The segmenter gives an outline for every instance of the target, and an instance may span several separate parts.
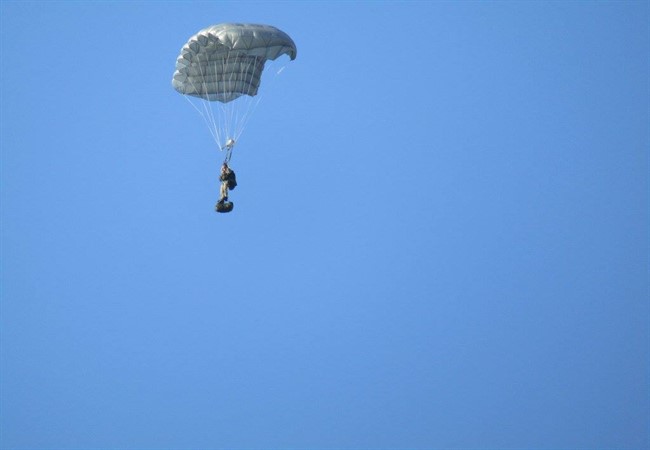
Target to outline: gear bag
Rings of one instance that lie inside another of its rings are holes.
[[[216,205],[215,210],[220,213],[226,213],[232,211],[234,206],[233,202],[225,201],[218,201]]]
[[[228,184],[228,188],[229,190],[233,190],[237,185],[235,172],[231,169],[229,174],[228,175],[227,180]]]

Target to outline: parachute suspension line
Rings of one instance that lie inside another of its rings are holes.
[[[253,115],[262,99],[264,98],[264,94],[256,94],[256,98],[251,96],[250,83],[252,79],[253,74],[251,72],[251,78],[249,81],[249,90],[247,93],[249,96],[250,101],[247,104],[247,108],[243,118],[239,123],[238,131],[235,134],[235,140],[238,140],[248,123],[248,122]],[[276,71],[268,84],[272,85],[276,78],[282,73],[286,66],[286,63]],[[259,75],[260,77],[260,86],[261,84],[261,79],[264,68],[262,68]],[[265,65],[268,61],[265,61],[261,64]],[[253,64],[258,63],[255,59]]]
[[[238,104],[237,108],[232,107],[231,114],[231,118],[233,126],[229,131],[230,133],[230,138],[237,140],[236,131],[238,125],[240,120],[240,112],[247,99],[240,95],[238,99],[235,100]],[[232,75],[235,75],[235,84],[244,82],[243,73],[243,62],[241,57],[236,57],[235,63],[237,70],[232,72]],[[234,73],[241,74],[239,77]],[[241,80],[237,79],[241,77]],[[238,94],[242,94],[239,91]]]
[[[199,97],[199,102],[201,102],[203,108],[203,112],[186,96],[185,96],[192,106],[197,110],[204,120],[215,142],[219,145],[220,139],[219,128],[215,121],[214,113],[210,104],[210,102],[203,97]],[[199,58],[199,63],[198,65],[200,76],[203,81],[199,89],[190,79],[190,82],[193,88],[199,95],[208,96],[208,88]]]
[[[256,71],[257,59],[254,57],[248,60],[245,73],[247,77],[245,81],[247,86],[245,101],[245,109],[242,110],[242,117],[238,122],[238,126],[235,132],[236,139],[239,138],[247,121],[250,116],[251,110],[251,106],[255,100],[253,96],[254,92],[253,92],[252,84]]]
[[[239,55],[229,52],[226,57],[221,59],[221,72],[224,76],[217,87],[221,99],[227,99],[230,91],[240,83],[247,85],[246,92],[236,92],[241,95],[233,100],[220,104],[219,126],[220,138],[219,144],[221,149],[231,148],[241,135],[246,124],[259,99],[254,99],[251,95],[253,91],[252,82],[256,74],[257,60],[253,58],[243,58]],[[215,73],[218,73],[216,60],[214,66]],[[225,75],[230,70],[227,78]]]
[[[183,96],[185,97],[188,101],[197,111],[201,116],[205,122],[208,129],[213,136],[213,139],[217,140],[213,130],[213,129],[207,116],[205,113],[205,106],[203,112],[190,100],[188,95]],[[202,90],[198,89],[191,77],[188,80],[192,86],[194,92],[201,94]],[[196,101],[201,102],[201,99]],[[199,67],[200,69],[200,64]]]
[[[196,106],[194,102],[190,99],[188,95],[184,95],[185,98],[199,114],[203,119],[209,131],[212,136],[214,141],[218,144],[219,140],[218,128],[215,126],[214,121],[213,115],[211,111],[207,104],[206,106],[207,101],[202,99],[195,100],[200,103],[203,107],[203,111]]]
[[[205,108],[208,113],[214,132],[216,136],[216,142],[219,147],[221,139],[220,129],[218,123],[218,114],[216,118],[215,115],[211,100],[208,91],[208,87],[207,74],[203,74],[202,64],[199,64],[201,75],[203,82],[203,89],[204,95],[203,100],[203,104]],[[206,68],[210,68],[207,64],[209,61],[206,55]]]
[[[231,52],[227,52],[226,58],[221,58],[221,73],[224,75],[221,81],[219,91],[221,98],[225,101],[219,107],[221,112],[220,117],[220,125],[223,132],[222,140],[220,143],[220,147],[223,151],[224,146],[228,146],[229,140],[232,139],[231,133],[232,111],[235,107],[232,100],[228,101],[228,95],[227,93],[232,82],[232,74],[235,72],[231,72],[230,76],[226,79],[225,74],[229,68]],[[216,74],[216,63],[215,61],[215,76]]]
[[[240,103],[239,108],[235,111],[234,122],[235,125],[232,130],[233,137],[236,141],[239,137],[238,132],[241,122],[245,116],[246,106],[248,105],[249,99],[250,89],[247,88],[246,92],[239,92],[240,96],[237,101]],[[250,70],[250,60],[247,61],[244,66],[244,61],[240,59],[239,63],[239,71],[241,80],[237,80],[240,82],[242,87],[248,83],[247,75]]]
[[[241,135],[244,131],[246,126],[247,126],[248,122],[253,114],[262,98],[263,97],[258,95],[256,99],[252,100],[248,103],[248,109],[243,119],[240,123],[237,131],[235,135],[235,140],[238,140]]]
[[[246,104],[246,108],[243,112],[242,118],[238,122],[238,126],[235,132],[235,140],[238,140],[245,128],[250,118],[257,107],[262,97],[257,94],[257,98],[255,98],[251,95],[253,90],[252,83],[254,77],[256,73],[257,63],[257,58],[251,58],[248,63],[246,72],[249,77],[247,81]],[[260,78],[261,76],[261,70],[260,72]]]
[[[218,137],[215,133],[213,129],[210,125],[210,123],[203,112],[190,100],[188,95],[183,95],[183,96],[188,102],[201,116],[205,122],[207,126],[210,133],[215,141],[216,142],[218,143]]]
[[[228,103],[228,112],[227,117],[228,121],[227,128],[227,133],[226,140],[234,139],[233,130],[236,124],[236,113],[239,107],[240,99],[234,99]],[[228,81],[228,91],[236,91],[232,88],[237,85],[237,74],[239,73],[240,65],[239,59],[237,55],[229,51],[228,56],[228,64],[232,66]],[[232,55],[233,61],[230,60]]]
[[[226,85],[225,87],[226,80],[224,76],[221,80],[217,73],[224,73],[226,69],[227,65],[227,59],[220,58],[219,60],[214,62],[215,68],[215,78],[217,81],[216,88],[218,96],[225,101],[226,97]],[[225,108],[227,104],[219,104],[218,107],[220,112],[219,115],[219,124],[220,128],[223,132],[222,139],[226,139],[227,137],[227,124],[225,116]],[[221,140],[219,143],[220,149],[223,149],[224,142]],[[217,70],[217,64],[220,64],[221,66],[220,70]]]
[[[223,141],[225,132],[224,131],[222,120],[223,115],[222,111],[222,107],[221,103],[216,105],[217,111],[215,122],[215,126],[219,131],[219,141],[217,144],[219,149],[222,149]],[[219,62],[215,59],[214,64],[215,87],[217,88],[217,102],[219,97],[223,98],[223,93],[219,87],[223,85],[223,81],[219,80],[218,72],[219,73],[217,65]]]

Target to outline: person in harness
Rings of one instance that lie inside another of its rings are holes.
[[[224,162],[221,168],[220,179],[221,183],[220,188],[220,197],[215,208],[217,212],[224,213],[232,211],[234,204],[228,200],[228,191],[234,189],[237,185],[235,172],[228,166],[227,162]]]

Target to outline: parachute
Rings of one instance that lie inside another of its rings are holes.
[[[244,130],[247,122],[260,100],[254,101],[259,91],[263,71],[268,61],[273,61],[283,55],[288,55],[291,60],[295,60],[297,53],[295,43],[286,33],[272,26],[255,24],[225,23],[205,28],[190,38],[182,48],[176,61],[176,65],[172,80],[172,86],[187,99],[203,118],[219,148],[227,151],[226,161],[229,160],[233,147]]]

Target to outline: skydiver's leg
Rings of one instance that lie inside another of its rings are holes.
[[[228,185],[227,181],[225,181],[221,183],[220,190],[220,201],[227,201],[228,195]]]

